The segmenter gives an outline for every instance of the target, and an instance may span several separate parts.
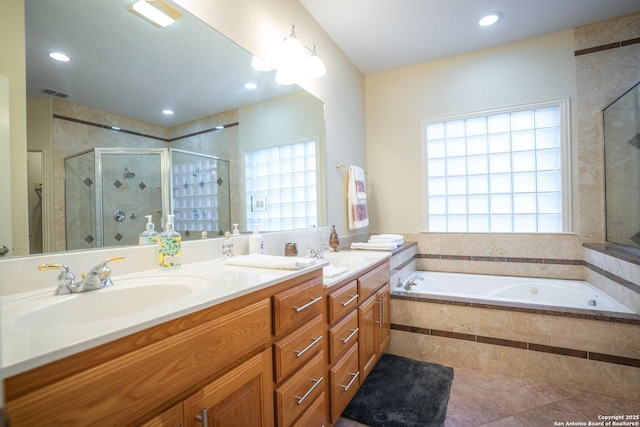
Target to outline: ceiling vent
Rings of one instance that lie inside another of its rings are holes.
[[[46,94],[49,95],[54,96],[60,98],[64,98],[62,99],[69,97],[70,95],[60,92],[53,90],[44,88],[41,92]]]

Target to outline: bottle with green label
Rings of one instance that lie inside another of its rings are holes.
[[[173,222],[175,215],[167,215],[167,221],[165,225],[165,229],[159,236],[158,243],[159,247],[158,256],[158,261],[160,269],[169,268],[175,268],[181,266],[181,235],[175,231]]]

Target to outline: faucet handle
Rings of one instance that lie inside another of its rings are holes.
[[[73,286],[75,282],[75,276],[71,270],[67,265],[63,264],[40,264],[37,268],[42,271],[51,270],[61,270],[58,276],[57,281],[57,287],[54,293],[56,295],[61,295],[71,293],[69,286]]]
[[[100,275],[99,276],[101,280],[109,276],[112,270],[106,265],[110,262],[115,262],[124,260],[126,258],[123,256],[118,256],[116,257],[108,258],[103,260],[97,265],[90,270],[88,274]],[[82,273],[81,277],[84,279],[87,275],[87,273]]]

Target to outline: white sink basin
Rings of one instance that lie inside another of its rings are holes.
[[[16,328],[29,329],[44,329],[96,322],[112,319],[167,306],[196,294],[207,285],[207,281],[197,277],[158,276],[150,277],[113,279],[114,285],[108,288],[92,291],[61,296],[48,295],[13,303],[24,305],[20,308],[15,306],[17,316],[13,317],[12,326]]]

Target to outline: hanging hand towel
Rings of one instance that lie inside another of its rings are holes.
[[[366,200],[366,193],[365,174],[362,168],[355,166],[349,166],[348,193],[348,209],[349,229],[355,229],[365,227],[369,225]]]

